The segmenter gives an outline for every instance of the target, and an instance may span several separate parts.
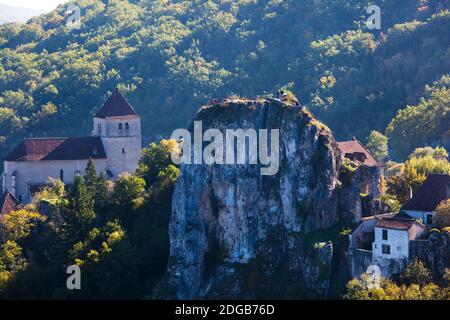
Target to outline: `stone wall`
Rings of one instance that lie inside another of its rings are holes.
[[[442,276],[446,268],[450,268],[450,229],[440,231],[432,231],[428,240],[411,241],[410,248],[410,254],[411,258],[417,257],[426,263],[432,272],[436,282],[442,281]]]
[[[9,161],[4,162],[5,185],[6,189],[13,194],[17,199],[21,198],[23,203],[27,203],[31,201],[28,186],[29,184],[33,185],[46,183],[50,177],[56,179],[60,179],[60,170],[63,170],[64,174],[64,182],[68,184],[73,183],[75,176],[77,172],[82,173],[85,171],[88,160],[70,160],[62,161],[17,161],[13,162]],[[104,172],[107,170],[106,159],[93,159],[94,163],[98,172]],[[16,172],[16,191],[14,195],[12,184],[12,175]]]
[[[361,249],[350,249],[349,251],[350,260],[350,264],[351,274],[352,278],[356,278],[360,276],[362,274],[367,271],[367,269],[371,264],[372,266],[372,251],[365,250]]]
[[[381,175],[380,168],[376,167],[370,167],[362,165],[354,172],[341,172],[340,178],[342,185],[339,195],[339,200],[340,210],[346,213],[347,220],[352,220],[352,222],[359,222],[364,217],[371,216],[382,213],[382,212],[379,200],[380,196],[380,185]],[[361,194],[366,192],[368,192],[367,206],[363,206],[363,202],[361,198]]]

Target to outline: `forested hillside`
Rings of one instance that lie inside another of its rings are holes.
[[[430,0],[376,1],[382,12],[382,30],[369,30],[366,26],[368,0],[125,0],[82,0],[74,2],[81,7],[82,23],[80,29],[70,29],[65,25],[70,14],[66,12],[69,3],[48,14],[33,19],[26,24],[7,24],[0,26],[0,156],[4,156],[18,140],[25,136],[62,135],[89,135],[91,128],[91,115],[102,103],[109,92],[117,87],[124,91],[143,119],[145,142],[170,133],[174,128],[186,126],[199,105],[207,103],[212,98],[223,98],[233,94],[252,96],[264,92],[271,94],[280,87],[287,86],[323,121],[331,127],[339,140],[355,136],[364,141],[372,129],[384,132],[399,109],[425,104],[420,98],[429,94],[425,87],[434,83],[450,72],[450,0]],[[436,130],[432,141],[410,139],[406,150],[391,150],[399,158],[404,157],[422,143],[440,144],[448,131]],[[419,111],[417,120],[403,121],[401,113],[391,124],[388,132],[393,140],[402,133],[408,140],[409,123],[422,121]],[[449,116],[448,90],[442,92],[441,105],[432,116],[445,124]]]

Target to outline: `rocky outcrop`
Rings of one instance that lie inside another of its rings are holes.
[[[410,246],[410,256],[417,257],[426,263],[432,272],[434,279],[437,283],[442,282],[442,277],[444,274],[446,268],[450,268],[450,227],[440,231],[436,230],[432,230],[428,239],[426,240],[411,241]]]
[[[338,200],[340,157],[336,142],[328,128],[313,118],[306,109],[287,105],[276,100],[238,101],[201,108],[196,117],[196,121],[203,121],[203,131],[215,127],[223,132],[227,129],[280,129],[280,169],[275,176],[261,176],[259,165],[183,165],[173,198],[173,209],[170,226],[171,249],[167,275],[154,291],[154,297],[183,299],[208,298],[324,298],[329,290],[333,251],[333,242],[317,243],[308,238],[316,231],[328,228],[347,219],[339,213]]]

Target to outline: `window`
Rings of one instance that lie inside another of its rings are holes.
[[[130,128],[129,123],[125,123],[125,130],[129,130]]]
[[[60,180],[63,181],[64,181],[64,171],[62,168],[60,171]]]
[[[391,249],[390,245],[382,245],[382,253],[385,254],[389,254],[391,253]]]
[[[382,230],[382,239],[384,240],[388,240],[388,230]]]
[[[401,251],[401,246],[398,246],[397,249],[400,253]]]
[[[14,189],[16,186],[16,179],[17,173],[13,173],[12,176],[12,180],[11,185]]]
[[[429,225],[433,224],[433,218],[432,214],[428,214],[426,218],[426,224]]]
[[[123,130],[123,124],[121,123],[119,123],[119,130]]]
[[[124,147],[122,150],[122,154],[125,154],[126,152]]]
[[[98,133],[101,134],[102,132],[102,127],[100,123],[98,123]]]

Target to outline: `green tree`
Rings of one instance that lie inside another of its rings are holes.
[[[46,218],[40,214],[35,212],[31,212],[26,210],[18,210],[5,214],[0,225],[0,233],[3,239],[8,241],[17,241],[24,238],[28,237],[30,235],[31,231],[38,223],[46,220]]]
[[[0,244],[0,297],[7,286],[12,277],[19,272],[25,269],[28,264],[23,256],[22,249],[16,242],[7,240],[4,244]]]
[[[153,143],[147,148],[143,149],[142,155],[137,172],[138,175],[145,179],[148,186],[152,185],[158,178],[158,175],[170,165],[173,164],[172,161],[171,154],[179,154],[181,151],[178,142],[174,140],[162,140],[157,144]]]
[[[120,218],[121,221],[126,228],[131,228],[137,216],[136,215],[137,210],[143,206],[145,202],[145,188],[146,184],[144,179],[127,173],[122,173],[117,181],[112,196],[112,200],[115,216]]]
[[[75,244],[69,252],[69,256],[72,262],[81,267],[84,286],[82,292],[69,292],[67,289],[64,294],[68,297],[79,298],[101,298],[105,299],[134,298],[140,297],[139,282],[137,278],[137,272],[138,262],[136,258],[136,251],[129,241],[125,230],[117,220],[106,222],[106,224],[101,229],[95,228],[89,232],[86,239]]]
[[[124,173],[120,175],[115,187],[113,195],[113,202],[117,207],[122,208],[138,208],[140,204],[142,204],[143,199],[146,185],[145,180],[139,177],[131,175],[127,173]]]
[[[392,146],[399,156],[404,158],[409,153],[419,146],[438,142],[438,144],[449,131],[448,124],[450,120],[450,75],[445,75],[431,86],[426,88],[426,96],[421,99],[418,105],[414,106],[409,106],[404,109],[399,111],[397,115],[387,127],[386,133],[390,140]]]
[[[96,214],[94,210],[94,201],[93,194],[89,192],[83,177],[77,174],[74,181],[74,184],[69,194],[67,204],[62,210],[63,220],[64,220],[62,229],[66,244],[70,246],[71,244],[84,238],[87,233],[92,227],[96,218]]]
[[[400,276],[400,282],[409,286],[414,285],[418,285],[422,287],[431,283],[432,281],[432,275],[429,269],[425,265],[422,261],[416,258],[410,263],[408,265],[405,269]]]
[[[431,156],[434,158],[440,160],[438,159],[447,158],[448,154],[444,147],[439,147],[434,148],[430,147],[424,147],[422,148],[416,148],[413,152],[409,157],[409,159],[416,158],[422,158],[426,157]]]
[[[375,158],[380,162],[384,162],[388,155],[388,140],[386,136],[385,136],[381,133],[377,131],[372,131],[368,139],[367,149],[368,147],[368,149]]]
[[[104,174],[102,173],[98,176],[93,160],[89,159],[85,172],[84,179],[89,193],[93,195],[94,205],[95,212],[104,212],[110,201],[110,195],[108,189],[108,182]]]

